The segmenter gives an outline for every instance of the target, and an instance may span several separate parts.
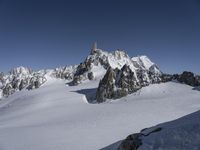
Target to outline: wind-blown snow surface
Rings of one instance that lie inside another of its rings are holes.
[[[200,148],[200,111],[199,111],[183,117],[174,121],[169,122],[161,124],[157,126],[147,129],[141,133],[145,134],[148,133],[157,128],[161,128],[161,130],[157,132],[151,134],[147,136],[143,136],[141,140],[142,140],[142,144],[139,148],[138,150],[159,150],[157,149],[164,150],[199,150]]]
[[[47,81],[45,85],[37,89],[30,91],[25,90],[15,93],[6,99],[1,101],[0,106],[0,150],[65,150],[69,149],[82,150],[94,150],[102,148],[116,141],[123,139],[131,133],[138,132],[143,128],[152,126],[159,123],[175,119],[198,110],[200,106],[200,92],[192,89],[192,87],[182,84],[172,82],[152,85],[144,88],[136,93],[121,99],[101,104],[88,104],[83,93],[88,93],[98,86],[98,81],[92,81],[76,86],[67,86],[63,80],[54,79]]]

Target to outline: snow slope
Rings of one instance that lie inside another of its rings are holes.
[[[41,88],[30,91],[24,90],[15,93],[6,99],[0,102],[0,150],[66,150],[70,149],[81,150],[93,150],[102,148],[114,142],[122,139],[131,133],[138,132],[142,129],[156,124],[175,119],[198,110],[200,106],[200,92],[196,90],[192,90],[192,87],[182,84],[172,82],[152,85],[143,88],[137,92],[121,99],[100,104],[88,104],[84,93],[92,93],[98,85],[98,80],[84,83],[77,86],[67,86],[63,80],[55,79],[48,80]]]
[[[200,131],[199,133],[200,127],[200,111],[199,111],[183,117],[174,121],[161,124],[143,131],[142,133],[144,134],[148,133],[152,130],[157,129],[155,128],[160,128],[162,129],[158,132],[153,133],[147,136],[143,136],[142,139],[142,143],[143,143],[139,148],[138,150],[155,150],[159,149],[166,150],[199,150],[200,148]]]

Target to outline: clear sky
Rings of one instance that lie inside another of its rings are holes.
[[[13,67],[22,66],[30,67],[36,70],[40,69],[51,68],[73,64],[78,64],[86,57],[90,50],[91,44],[96,40],[99,48],[110,51],[117,49],[123,49],[131,56],[146,55],[156,62],[163,72],[172,73],[178,73],[184,70],[189,70],[194,72],[200,74],[200,0],[0,0],[0,71],[6,72]]]

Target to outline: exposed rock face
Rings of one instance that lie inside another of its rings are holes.
[[[193,86],[200,86],[200,81],[199,83],[200,79],[199,81],[199,76],[195,76],[194,73],[190,72],[184,71],[177,79],[179,82],[187,84]]]
[[[131,70],[129,66],[125,64],[120,71],[119,70],[116,76],[116,80],[117,78],[116,83],[117,87],[121,89],[123,92],[124,93],[128,94],[136,91],[141,88],[141,86],[139,82],[137,82],[136,78],[133,71]]]
[[[200,76],[198,74],[197,76],[196,74],[195,79],[198,84],[197,86],[200,86]]]
[[[88,75],[88,79],[90,80],[94,80],[94,76],[93,72],[89,72]]]
[[[53,70],[42,70],[35,72],[28,68],[22,67],[15,68],[10,71],[8,75],[4,75],[3,73],[0,73],[0,98],[9,96],[10,95],[17,91],[21,91],[22,89],[26,89],[30,90],[38,88],[44,84],[47,80],[47,78],[45,77],[59,78],[61,79],[72,80],[76,71],[77,66],[76,65],[74,66],[69,66],[57,68]],[[90,76],[91,79],[93,77],[91,73]]]
[[[0,81],[1,97],[6,97],[12,94],[16,91],[19,91],[25,88],[30,89],[39,88],[45,81],[46,83],[46,79],[43,74],[35,73],[30,69],[29,68],[21,67],[17,67],[19,68],[12,69],[9,73],[8,75],[4,75],[2,72],[0,76]]]
[[[163,129],[160,127],[157,127],[153,128],[149,128],[141,130],[141,132],[139,133],[132,134],[127,137],[127,138],[122,141],[117,150],[136,150],[143,144],[142,141],[143,143],[142,139],[145,137],[149,136],[153,133],[156,133],[161,131]]]
[[[103,79],[100,81],[98,89],[97,88],[96,98],[99,103],[104,102],[106,98],[110,98],[108,99],[115,97],[115,96],[117,93],[115,86],[116,76],[116,72],[110,67],[109,67]]]
[[[5,83],[4,74],[4,73],[1,72],[0,75],[0,90]]]
[[[74,77],[72,83],[71,81],[71,85],[79,85],[77,84],[81,83],[81,81],[87,79],[89,75],[88,76],[88,72],[91,68],[91,61],[90,59],[86,59],[83,63],[80,63],[80,66],[79,64],[75,73],[74,72]]]
[[[177,81],[188,85],[193,86],[195,87],[200,86],[200,76],[196,75],[194,75],[194,73],[186,71],[185,71],[181,74],[173,74],[175,75],[163,74],[162,77],[162,82],[166,82],[174,80],[178,80]]]
[[[51,72],[51,76],[53,76],[53,77],[62,79],[71,80],[74,78],[74,75],[76,71],[77,66],[76,65],[74,66],[67,66],[54,69],[52,73]]]
[[[154,63],[150,68],[149,66],[149,70],[142,69],[141,64],[143,62],[138,61],[137,63],[135,62],[139,68],[136,72],[136,78],[133,71],[131,71],[130,67],[126,65],[119,71],[115,73],[115,81],[113,90],[109,90],[115,94],[108,94],[109,91],[105,90],[102,90],[106,87],[110,85],[100,84],[99,85],[97,92],[97,102],[103,102],[107,99],[112,99],[119,98],[126,95],[134,92],[141,88],[150,84],[164,82],[173,81],[171,80],[176,80],[182,83],[188,84],[188,85],[196,87],[196,86],[200,86],[200,76],[195,75],[191,72],[184,71],[181,75],[176,74],[172,75],[166,74],[161,74],[158,72],[158,68]],[[103,77],[106,78],[106,77],[107,76]],[[108,77],[107,80],[109,80]]]
[[[175,79],[174,77],[175,75],[166,74],[162,74],[161,78],[162,82],[167,82],[171,81]]]
[[[119,150],[137,150],[139,147],[140,145],[141,147],[142,143],[141,139],[140,139],[142,135],[140,133],[136,133],[136,134],[129,135],[125,140],[123,140],[118,149]]]
[[[7,83],[3,89],[3,94],[2,92],[3,96],[8,96],[14,93],[15,91],[15,90],[9,82],[8,85]]]
[[[95,49],[91,53],[84,61],[85,62],[80,63],[77,68],[75,74],[74,72],[74,77],[72,83],[71,81],[71,85],[77,85],[83,81],[89,79],[89,80],[93,80],[95,77],[95,72],[94,68],[97,67],[95,68],[101,67],[107,69],[108,67],[108,61],[106,56],[107,55],[101,52],[103,51]]]
[[[45,78],[41,76],[35,76],[31,78],[29,82],[29,84],[27,88],[27,89],[31,90],[32,89],[36,89],[40,87],[40,86],[46,82],[46,78]]]
[[[161,75],[159,74],[153,74],[152,72],[140,69],[138,70],[136,76],[135,73],[131,70],[129,66],[125,64],[122,68],[121,70],[117,69],[113,70],[110,66],[108,69],[104,77],[100,82],[97,90],[96,97],[97,102],[99,103],[103,102],[107,99],[115,99],[120,98],[127,95],[128,94],[135,92],[144,86],[146,86],[151,83],[157,83],[161,82]]]
[[[10,75],[17,76],[27,75],[32,73],[32,70],[29,68],[22,67],[19,67],[15,68],[10,71]]]
[[[111,53],[98,49],[95,47],[90,54],[85,60],[84,62],[80,63],[74,75],[74,78],[71,84],[72,85],[76,85],[84,81],[85,80],[91,80],[95,79],[96,75],[100,69],[101,68],[102,68],[106,71],[109,67],[112,67],[112,69],[117,69],[121,70],[124,65],[126,64],[134,74],[135,77],[138,81],[137,77],[137,73],[140,79],[145,81],[141,81],[144,85],[148,85],[151,82],[158,82],[159,78],[154,78],[156,77],[161,74],[162,74],[158,67],[152,62],[150,60],[147,56],[142,56],[130,58],[125,52],[121,50],[117,50]],[[91,77],[87,74],[92,72],[94,77],[95,78],[88,78]],[[105,74],[105,73],[101,75],[101,79]],[[152,76],[149,75],[151,74]]]

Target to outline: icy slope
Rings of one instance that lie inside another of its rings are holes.
[[[172,82],[152,85],[141,89],[141,90],[122,99],[107,103],[97,104],[88,104],[84,93],[92,93],[98,85],[98,81],[94,81],[82,84],[78,86],[66,86],[63,80],[55,79],[48,80],[42,87],[28,92],[24,90],[15,93],[6,99],[0,102],[0,150],[65,150],[69,149],[82,150],[94,150],[102,148],[109,144],[122,139],[131,133],[138,132],[142,129],[156,124],[175,119],[182,116],[193,112],[199,110],[200,104],[199,98],[200,96],[200,92],[192,89],[192,87],[183,84],[173,83]]]
[[[125,139],[122,141],[117,142],[111,145],[106,148],[103,149],[106,150],[128,150],[132,148],[132,149],[143,150],[199,150],[200,148],[200,116],[200,111],[197,111],[197,112],[187,115],[176,120],[160,124],[153,127],[148,128],[144,129],[139,133],[135,133],[130,135]]]
[[[144,136],[142,139],[142,143],[143,143],[139,149],[137,150],[155,150],[159,149],[166,150],[178,150],[176,149],[183,150],[199,150],[200,148],[200,121],[200,111],[199,111],[197,112],[196,112],[181,118],[174,121],[165,123],[148,129],[142,132],[143,133],[145,134],[157,128],[158,128],[162,129],[158,132],[153,133],[148,136]]]

